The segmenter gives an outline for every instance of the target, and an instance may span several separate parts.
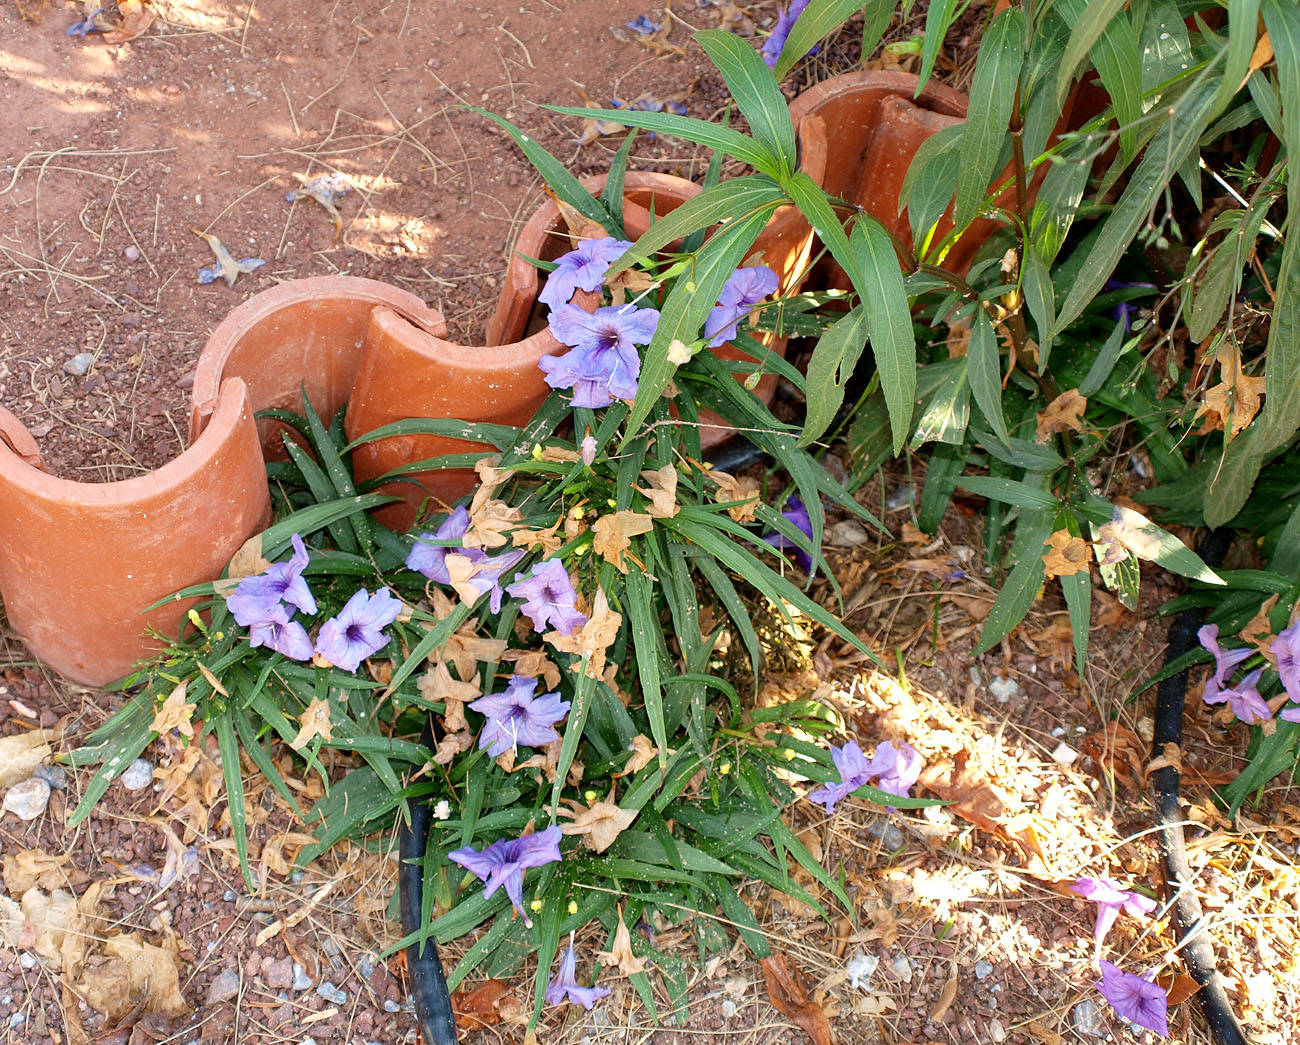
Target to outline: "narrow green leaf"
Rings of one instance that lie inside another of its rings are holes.
[[[1063,104],[1077,70],[1114,17],[1125,5],[1126,0],[1092,0],[1081,18],[1074,25],[1058,73],[1056,86],[1058,106]]]
[[[601,205],[611,217],[607,225],[611,234],[617,238],[625,238],[626,232],[623,220],[624,192],[625,178],[630,150],[636,137],[636,132],[634,128],[627,135],[610,165],[600,200]]]
[[[996,173],[996,168],[1013,111],[1021,68],[1025,57],[1025,25],[1022,11],[1012,7],[994,18],[983,37],[970,93],[971,100],[959,149],[960,165],[955,192],[954,223],[958,229],[965,228],[980,210]]]
[[[997,436],[1005,442],[1009,439],[1002,406],[1002,384],[1001,359],[996,336],[990,321],[983,308],[979,306],[972,317],[971,337],[966,357],[968,376],[972,393],[977,404]]]
[[[868,50],[868,41],[874,35],[877,42],[893,12],[894,0],[861,0],[814,0],[797,19],[780,54],[774,71],[776,80],[783,80],[796,63],[824,38],[864,7],[867,24],[864,28],[863,51]],[[878,25],[882,11],[886,19],[886,23],[873,33],[872,26]],[[874,50],[876,44],[872,42],[869,49]]]
[[[659,750],[659,761],[661,768],[666,767],[668,738],[664,715],[664,698],[660,676],[660,654],[656,637],[662,633],[653,604],[649,579],[641,570],[630,570],[626,579],[626,607],[628,614],[642,695],[653,738]]]
[[[1115,207],[1102,227],[1057,315],[1054,333],[1058,334],[1078,317],[1098,293],[1131,243],[1171,178],[1208,123],[1213,97],[1213,84],[1201,84],[1190,89],[1173,106],[1174,114],[1167,122],[1167,130],[1157,135],[1148,146]]]
[[[922,58],[918,81],[913,97],[919,97],[930,78],[938,55],[942,47],[948,30],[955,18],[958,0],[931,0],[927,13],[922,48]]]
[[[754,138],[778,158],[781,174],[787,175],[793,171],[796,157],[795,135],[786,100],[775,78],[759,53],[749,42],[724,29],[710,29],[696,33],[694,38],[717,67],[740,111],[748,122]]]
[[[1128,158],[1136,156],[1138,138],[1137,125],[1143,116],[1142,61],[1138,37],[1128,17],[1122,12],[1114,17],[1091,50],[1090,55],[1105,88],[1110,97],[1118,125],[1121,147]]]
[[[949,504],[959,477],[965,466],[969,453],[965,446],[941,444],[934,448],[930,456],[917,517],[918,528],[928,534],[936,533]]]
[[[645,112],[631,109],[599,109],[545,105],[543,108],[566,115],[612,121],[673,136],[729,155],[774,178],[779,178],[783,172],[782,164],[774,152],[754,139],[736,130],[694,118],[662,113]]]
[[[1225,110],[1239,89],[1249,69],[1249,64],[1256,42],[1260,0],[1228,0],[1228,47],[1223,75],[1213,106],[1216,114]]]
[[[1052,530],[1055,511],[1046,508],[1036,511],[1024,511],[1017,524],[1016,536],[1009,558],[1016,564],[1002,587],[987,618],[975,651],[977,656],[989,650],[1002,641],[1025,616],[1042,587],[1045,571],[1042,556],[1046,541]]]
[[[828,429],[843,402],[844,389],[856,366],[867,341],[867,314],[865,306],[859,305],[833,323],[820,338],[808,363],[806,383],[806,398],[807,408],[803,431],[799,441],[801,447],[810,445]]]
[[[914,402],[916,386],[916,350],[909,303],[897,257],[888,234],[876,219],[863,215],[855,223],[849,247],[858,260],[870,342],[890,412],[894,451],[899,452],[906,443],[910,430],[910,404]]]
[[[951,201],[960,170],[959,148],[965,128],[962,123],[943,128],[923,142],[917,150],[909,166],[899,200],[900,209],[906,207],[914,241],[914,252],[919,259],[928,248],[927,239]]]
[[[1041,509],[1060,509],[1060,503],[1056,496],[1041,486],[1014,480],[990,477],[968,476],[959,479],[956,484],[973,493],[1014,506]]]
[[[1085,398],[1089,398],[1102,388],[1122,353],[1125,343],[1125,325],[1120,321],[1115,326],[1089,370],[1078,388],[1079,394]]]
[[[1024,298],[1038,333],[1038,351],[1039,355],[1038,374],[1043,374],[1046,370],[1052,346],[1055,317],[1055,293],[1049,271],[1031,242],[1026,242],[1021,273]]]
[[[236,851],[245,883],[250,892],[256,890],[248,858],[246,810],[239,747],[235,734],[231,714],[219,712],[215,717],[214,726],[222,759],[223,773],[226,785],[228,815]]]

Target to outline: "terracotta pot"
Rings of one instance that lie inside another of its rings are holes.
[[[31,434],[10,412],[0,409],[0,585],[8,619],[36,656],[70,680],[99,687],[123,676],[160,646],[147,629],[174,637],[192,601],[174,601],[145,613],[146,607],[184,587],[216,578],[242,542],[269,522],[270,509],[264,465],[245,383],[233,378],[222,385],[205,430],[179,457],[149,474],[103,485],[82,483],[47,475]]]
[[[368,316],[376,305],[392,309],[433,334],[443,336],[447,331],[441,314],[410,293],[378,281],[348,276],[323,276],[288,281],[252,297],[230,312],[207,340],[197,364],[191,398],[190,439],[192,443],[209,422],[217,403],[219,390],[226,378],[240,377],[246,385],[253,412],[276,408],[303,413],[302,389],[304,384],[314,408],[327,423],[348,400],[360,362]],[[281,426],[266,420],[257,423],[267,457],[284,458],[281,441],[273,435]]]
[[[487,324],[487,347],[460,346],[416,326],[382,307],[373,313],[346,418],[346,428],[350,440],[391,422],[412,417],[452,417],[466,421],[522,425],[530,419],[550,392],[537,365],[542,356],[568,351],[549,333],[544,308],[535,301],[541,285],[538,270],[518,255],[551,260],[572,249],[557,206],[548,200],[522,228],[495,313]],[[478,448],[469,442],[434,435],[383,439],[358,447],[351,460],[357,481],[371,480],[401,465],[428,458]],[[700,192],[699,186],[685,180],[655,173],[631,172],[626,176],[624,220],[629,236],[636,238],[650,226],[650,213],[665,214]],[[470,470],[446,470],[409,476],[414,482],[389,483],[381,489],[404,500],[377,513],[384,523],[400,531],[410,527],[422,500],[452,502],[473,487],[476,475]],[[777,271],[786,290],[801,277],[811,250],[812,231],[793,208],[782,208],[754,247]],[[810,127],[809,152],[825,158],[816,127]],[[770,400],[775,390],[775,375],[768,375],[757,389]],[[706,431],[710,443],[720,442],[730,432],[720,426]],[[584,182],[594,194],[603,189],[603,176]],[[773,351],[784,353],[785,340],[767,336]],[[718,352],[725,358],[749,358],[728,346]],[[575,301],[594,308],[596,296],[580,295]]]

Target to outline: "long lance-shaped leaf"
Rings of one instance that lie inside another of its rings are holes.
[[[793,171],[796,157],[795,135],[786,100],[772,74],[757,51],[747,42],[730,32],[720,29],[712,29],[695,33],[695,40],[704,50],[721,74],[737,106],[748,122],[754,138],[773,152],[780,162],[780,174],[787,175]]]
[[[606,279],[632,267],[639,258],[647,257],[669,244],[686,237],[697,230],[710,228],[725,220],[737,218],[768,204],[782,204],[788,200],[777,183],[765,175],[759,174],[739,177],[707,190],[681,204],[669,213],[658,218],[625,254],[611,265]]]
[[[1025,30],[1023,13],[1013,8],[997,16],[990,25],[980,45],[977,65],[971,88],[971,101],[959,149],[961,165],[956,186],[954,221],[957,228],[964,228],[974,217],[988,193],[1012,114],[1021,69],[1024,60]]]
[[[930,77],[947,32],[956,15],[957,0],[931,0],[927,14],[922,46],[922,61],[915,96],[919,97]]]
[[[1002,385],[1001,358],[995,333],[987,315],[982,307],[977,307],[971,320],[972,326],[971,338],[967,354],[968,380],[975,400],[997,436],[1005,443],[1009,438],[1002,407]]]
[[[870,342],[888,403],[892,391],[901,407],[897,413],[890,407],[891,424],[895,453],[905,443],[910,433],[910,404],[914,401],[916,382],[916,350],[909,303],[897,257],[891,240],[881,224],[872,218],[863,215],[855,224],[850,240],[851,249],[860,262]]]
[[[820,339],[808,363],[806,386],[807,411],[799,446],[808,446],[828,429],[843,401],[845,385],[852,374],[865,347],[868,335],[866,307],[859,305],[831,325]]]
[[[542,146],[506,119],[487,110],[471,106],[470,110],[491,120],[501,126],[520,148],[531,163],[560,200],[573,207],[586,217],[607,228],[611,225],[610,216],[601,203],[592,196],[575,176]]]
[[[704,245],[696,256],[692,277],[679,276],[663,305],[656,331],[643,359],[636,398],[626,425],[623,445],[634,436],[654,405],[658,402],[677,367],[668,358],[669,347],[675,339],[687,343],[697,339],[728,278],[753,245],[777,204],[773,203],[758,208],[745,217],[727,224]]]
[[[1096,296],[1149,214],[1156,201],[1205,128],[1211,115],[1215,84],[1211,82],[1191,87],[1172,107],[1174,112],[1166,130],[1151,141],[1112,213],[1108,216],[1056,318],[1054,335],[1058,335],[1081,314]]]
[[[870,276],[865,267],[866,245],[875,241],[862,239],[863,250],[855,250],[822,190],[802,171],[784,182],[783,186],[835,259],[849,275],[854,288],[868,310],[868,326],[891,422],[892,443],[896,454],[905,445],[912,417],[916,375],[913,343],[911,365],[905,366],[906,347],[897,348],[897,354],[879,349],[875,340],[878,334],[885,345],[892,345],[891,332],[892,316],[880,310],[880,303],[893,293],[889,286]],[[874,220],[864,215],[859,218],[860,223],[870,223]]]
[[[860,10],[864,10],[865,18],[862,49],[865,57],[874,50],[896,6],[893,0],[841,0],[813,0],[796,21],[790,32],[774,70],[776,79],[783,79],[799,59],[803,57],[835,29]]]
[[[1063,104],[1077,69],[1118,11],[1124,6],[1127,0],[1094,0],[1074,26],[1059,68],[1056,87],[1058,108]]]
[[[1239,89],[1249,69],[1250,60],[1255,46],[1260,4],[1260,0],[1229,0],[1228,7],[1229,30],[1228,37],[1228,50],[1223,78],[1215,98],[1214,109],[1216,115],[1225,110]],[[1270,29],[1270,40],[1274,39]]]
[[[731,128],[689,117],[627,109],[601,109],[547,105],[542,107],[562,114],[620,123],[624,125],[670,135],[729,155],[774,178],[779,178],[782,172],[782,165],[775,153],[754,139]]]

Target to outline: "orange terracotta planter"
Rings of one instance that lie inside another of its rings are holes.
[[[915,75],[889,71],[863,71],[831,77],[802,93],[790,103],[790,115],[799,130],[812,118],[823,121],[827,153],[822,187],[830,194],[862,207],[911,247],[912,235],[906,211],[899,213],[899,201],[906,174],[919,146],[938,131],[964,121],[969,100],[962,93],[931,81],[918,98],[913,98],[919,80]],[[947,254],[946,266],[962,273],[967,269],[976,250],[1001,225],[983,218],[977,220]],[[940,221],[935,238],[940,239],[952,229],[951,207]],[[835,265],[831,285],[847,289],[849,280]]]
[[[550,200],[539,208],[521,231],[496,310],[486,326],[487,347],[458,346],[382,307],[373,313],[346,418],[349,440],[406,417],[441,417],[519,425],[531,419],[550,391],[537,364],[543,356],[567,352],[546,326],[544,307],[536,302],[541,282],[538,269],[519,255],[552,261],[572,248],[558,208]],[[357,481],[372,480],[406,463],[482,447],[465,441],[433,435],[382,439],[359,447],[351,458]],[[462,469],[413,474],[408,482],[387,483],[381,491],[401,497],[403,503],[380,510],[378,517],[393,529],[409,529],[423,500],[450,503],[470,490],[476,481],[474,472]],[[664,215],[701,191],[695,183],[656,173],[630,172],[626,175],[624,220],[628,235],[634,239],[649,228],[651,214]],[[812,231],[794,208],[781,208],[754,247],[778,273],[783,291],[789,291],[804,275],[812,245]],[[805,151],[819,167],[825,156],[819,123],[810,123]],[[731,433],[719,420],[701,436],[711,446]],[[767,375],[756,390],[770,402],[775,390],[775,375]],[[722,358],[750,359],[729,345],[717,350]],[[784,354],[786,340],[764,335],[772,350]],[[584,182],[593,194],[603,189],[603,176]],[[579,294],[575,302],[594,308],[596,296]]]
[[[174,601],[146,613],[146,607],[182,588],[216,578],[240,545],[269,522],[270,510],[264,465],[248,392],[243,382],[233,378],[221,386],[204,432],[177,458],[150,474],[105,484],[85,484],[51,476],[44,469],[35,443],[22,423],[0,407],[0,573],[0,592],[10,622],[35,655],[68,679],[98,687],[124,676],[160,646],[147,629],[174,637],[191,602]]]
[[[377,306],[389,308],[436,336],[445,336],[446,326],[441,314],[410,293],[378,281],[348,276],[323,276],[288,281],[252,297],[230,312],[208,339],[198,359],[191,398],[190,439],[192,443],[213,416],[221,386],[227,378],[238,377],[246,384],[253,412],[276,408],[303,414],[303,384],[315,410],[327,423],[348,400],[359,366],[369,313]],[[257,422],[267,457],[285,457],[274,421]]]

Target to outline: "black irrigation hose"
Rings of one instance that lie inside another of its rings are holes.
[[[411,944],[406,950],[407,966],[418,1025],[424,1045],[457,1045],[458,1040],[448,985],[435,941]],[[408,803],[410,821],[401,827],[398,885],[404,935],[408,935],[422,928],[424,864],[428,841],[431,815],[429,794],[410,799]],[[431,749],[434,745],[432,712],[422,734],[422,743]]]
[[[1174,897],[1171,907],[1173,923],[1188,971],[1200,986],[1197,996],[1217,1045],[1247,1045],[1247,1040],[1227,997],[1222,974],[1218,971],[1213,947],[1201,923],[1203,913],[1195,891],[1188,887],[1193,878],[1188,861],[1182,824],[1184,817],[1179,801],[1180,773],[1173,765],[1157,769],[1151,776],[1150,785],[1163,855],[1165,895]],[[1159,682],[1154,726],[1153,753],[1157,758],[1164,754],[1166,744],[1182,745],[1182,722],[1189,673],[1185,670]],[[1204,610],[1191,607],[1178,613],[1169,627],[1166,665],[1193,649]],[[1211,531],[1203,538],[1200,556],[1212,568],[1222,562],[1231,543],[1231,534],[1227,529]]]

